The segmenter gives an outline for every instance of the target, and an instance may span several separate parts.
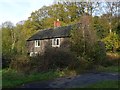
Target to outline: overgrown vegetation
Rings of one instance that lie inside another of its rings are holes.
[[[76,67],[75,65],[77,61],[76,57],[73,53],[69,51],[64,49],[64,50],[60,48],[47,48],[45,52],[43,53],[45,54],[35,56],[33,57],[21,56],[17,56],[14,58],[13,59],[10,64],[10,68],[11,68],[24,73],[37,72],[45,71],[54,70],[62,70],[66,68],[71,69],[71,70],[75,68]]]

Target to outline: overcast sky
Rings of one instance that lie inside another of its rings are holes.
[[[11,21],[14,25],[15,24],[20,21],[22,20],[26,20],[30,15],[32,11],[38,10],[40,8],[45,5],[48,5],[46,6],[53,4],[53,1],[55,0],[0,0],[0,26],[3,22],[7,21]]]

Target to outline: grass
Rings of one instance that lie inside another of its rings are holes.
[[[120,66],[110,66],[106,67],[100,66],[97,68],[97,71],[104,72],[120,72]]]
[[[24,84],[36,81],[48,80],[53,79],[59,77],[59,72],[55,71],[51,71],[42,73],[35,73],[28,75],[26,75],[22,73],[18,73],[17,71],[9,69],[6,69],[2,70],[2,76],[3,74],[2,79],[2,84],[3,86],[1,87],[6,88],[11,88],[19,86],[23,84]]]
[[[92,84],[82,87],[73,88],[65,89],[68,90],[74,90],[87,89],[89,90],[90,88],[90,90],[94,88],[97,88],[95,89],[99,88],[98,89],[101,88],[101,90],[107,88],[105,89],[110,88],[110,89],[113,88],[118,89],[120,85],[120,80],[108,80],[104,81],[100,81],[96,83]]]
[[[99,66],[97,69],[97,71],[108,72],[120,72],[120,64],[119,66],[120,62],[120,52],[113,53],[109,52],[105,53],[107,54],[107,59],[104,64],[106,65],[104,66]],[[106,67],[105,68],[105,66],[106,66]]]
[[[120,81],[116,80],[106,80],[108,81],[104,81],[98,82],[94,84],[89,85],[83,88],[118,88],[120,85]]]
[[[1,87],[6,88],[11,88],[18,87],[24,84],[26,84],[32,82],[47,80],[55,79],[55,78],[67,76],[66,77],[69,75],[70,77],[70,75],[72,76],[76,75],[75,71],[70,71],[66,70],[62,71],[52,71],[37,73],[32,73],[28,75],[26,74],[21,73],[11,69],[4,69],[0,71],[1,73],[2,71],[2,84],[3,86]],[[118,72],[118,71],[120,72],[118,69],[118,66],[102,67],[103,66],[99,67],[98,71],[111,72]],[[100,87],[104,86],[107,87],[112,84],[113,85],[115,86],[113,87],[117,87],[115,84],[118,82],[116,81],[103,81],[105,82],[100,82],[96,84],[95,83],[95,87],[97,87],[98,85],[98,88],[100,83]],[[90,85],[92,86],[87,86],[89,87],[93,87],[94,85]],[[109,83],[109,85],[105,85],[108,83]]]
[[[1,70],[0,73],[2,71],[2,87],[5,88],[11,88],[18,87],[24,84],[26,84],[32,82],[41,81],[46,80],[50,80],[60,77],[64,77],[71,76],[75,75],[75,71],[71,71],[64,69],[66,70],[60,71],[53,71],[53,70],[46,72],[36,73],[32,73],[28,75],[21,73],[11,69],[5,69]]]

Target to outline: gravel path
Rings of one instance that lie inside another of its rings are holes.
[[[72,77],[62,78],[58,78],[54,80],[46,81],[37,82],[23,85],[21,88],[72,88],[83,87],[90,84],[95,83],[99,81],[108,80],[120,80],[120,74],[116,73],[88,73],[86,74],[79,75]]]

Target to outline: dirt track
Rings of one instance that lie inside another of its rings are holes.
[[[79,75],[72,77],[62,78],[58,78],[54,80],[47,81],[35,82],[34,83],[26,84],[20,87],[25,88],[72,88],[83,87],[87,85],[95,83],[99,81],[108,80],[117,80],[119,79],[120,81],[120,74],[116,73],[89,73],[85,74]]]

